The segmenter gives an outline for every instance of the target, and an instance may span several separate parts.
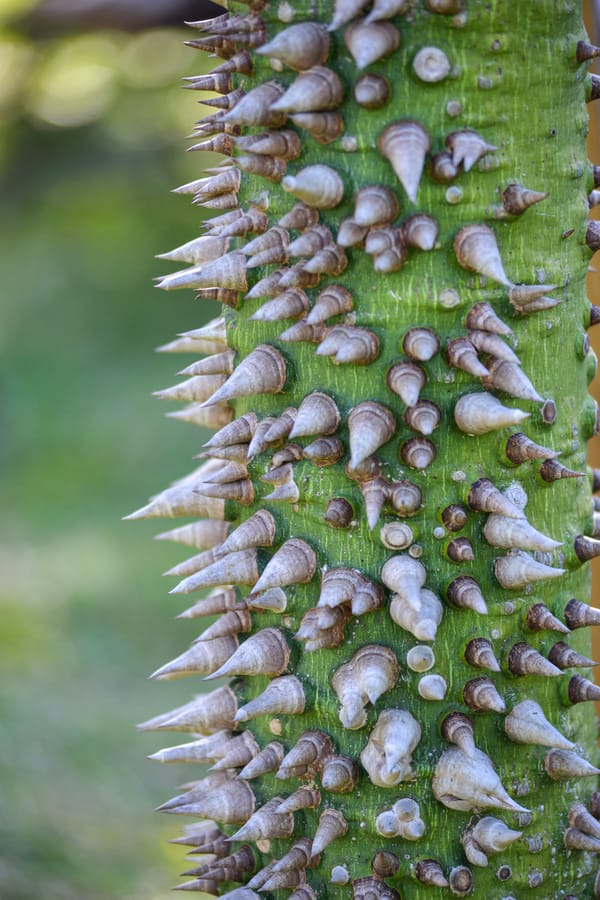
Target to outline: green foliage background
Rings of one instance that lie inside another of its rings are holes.
[[[189,425],[165,422],[162,408],[148,391],[169,384],[187,359],[153,355],[152,349],[181,330],[201,324],[213,312],[179,296],[176,304],[152,291],[151,278],[171,269],[152,258],[195,234],[201,214],[165,189],[198,176],[198,157],[184,154],[181,137],[198,116],[197,95],[177,90],[178,77],[198,71],[207,64],[181,48],[182,34],[159,30],[146,35],[98,34],[29,41],[0,19],[0,69],[4,66],[0,107],[4,125],[0,141],[0,269],[2,273],[0,347],[0,894],[3,900],[151,899],[167,896],[169,866],[174,876],[182,860],[164,841],[178,831],[174,819],[150,819],[150,810],[172,793],[174,775],[143,758],[157,748],[156,736],[136,735],[132,724],[189,699],[189,685],[149,684],[145,676],[195,637],[193,626],[171,623],[167,585],[156,576],[180,558],[175,548],[149,540],[161,527],[120,522],[120,517],[143,503],[148,493],[191,468],[190,457],[200,449],[201,433]],[[106,92],[93,117],[85,113],[85,90],[95,97],[95,89]]]
[[[143,504],[148,494],[188,471],[202,441],[201,431],[183,423],[166,423],[149,390],[170,385],[187,358],[152,355],[152,348],[215,315],[215,304],[199,305],[189,296],[153,293],[151,278],[171,269],[152,257],[193,237],[201,216],[185,198],[170,196],[165,189],[195,178],[206,161],[183,151],[182,137],[200,114],[195,94],[177,90],[178,77],[210,67],[210,61],[180,47],[185,34],[164,30],[128,35],[115,32],[29,37],[10,18],[36,0],[0,0],[0,679],[0,897],[4,900],[160,900],[182,867],[181,852],[165,843],[180,823],[169,817],[150,818],[150,809],[171,795],[176,774],[142,758],[159,746],[155,735],[136,735],[132,724],[189,700],[190,683],[147,683],[145,676],[184,648],[198,631],[193,623],[171,623],[179,607],[157,575],[183,557],[175,546],[150,541],[163,523],[121,523],[121,516]]]

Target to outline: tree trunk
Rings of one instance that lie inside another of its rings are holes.
[[[584,295],[589,248],[600,242],[586,220],[593,175],[585,156],[586,102],[598,89],[590,78],[578,3],[542,0],[513,3],[442,0],[331,4],[294,1],[250,9],[231,3],[231,17],[198,24],[191,43],[223,58],[214,75],[188,84],[220,92],[224,107],[197,125],[198,140],[233,157],[233,163],[180,190],[217,213],[205,236],[166,256],[192,265],[161,280],[162,288],[188,287],[224,304],[224,316],[167,346],[170,350],[209,354],[162,398],[189,401],[179,417],[220,429],[206,447],[207,463],[138,512],[137,516],[200,516],[202,521],[164,534],[199,551],[171,572],[182,577],[173,594],[215,588],[184,615],[222,614],[191,649],[154,673],[157,678],[234,676],[232,684],[141,726],[205,735],[155,755],[162,761],[212,762],[218,769],[165,807],[212,821],[189,826],[180,842],[216,855],[192,867],[185,888],[245,900],[286,889],[295,900],[317,898],[579,898],[600,897],[594,854],[600,850],[600,794],[595,794],[597,751],[588,625],[600,622],[589,606],[589,559],[595,554],[591,477],[586,476],[586,442],[596,429],[596,408],[586,390],[596,366],[585,330],[598,314]]]

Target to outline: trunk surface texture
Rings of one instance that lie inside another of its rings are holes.
[[[565,0],[389,0],[259,3],[234,3],[213,21],[191,23],[190,45],[216,56],[213,73],[186,80],[210,106],[194,132],[197,148],[223,152],[223,163],[177,190],[212,212],[201,236],[163,256],[183,266],[158,282],[163,289],[195,289],[203,304],[219,301],[217,318],[161,349],[190,354],[182,381],[156,395],[185,404],[170,415],[215,429],[196,468],[130,517],[188,517],[160,537],[187,545],[192,556],[171,570],[186,618],[214,617],[191,648],[153,673],[158,680],[189,676],[195,699],[140,726],[180,734],[180,742],[153,755],[161,762],[191,762],[180,781],[196,778],[163,811],[192,817],[178,841],[191,851],[182,889],[241,899],[416,900],[469,896],[484,900],[585,900],[599,896],[600,809],[590,631],[600,617],[590,606],[589,559],[598,553],[600,528],[592,497],[600,479],[586,467],[586,442],[596,429],[596,406],[586,391],[597,364],[585,331],[600,313],[585,297],[586,268],[600,237],[587,219],[595,172],[586,160],[587,102],[600,91],[587,66],[597,51],[586,43],[579,4]]]

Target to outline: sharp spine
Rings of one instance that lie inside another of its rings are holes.
[[[568,750],[550,749],[546,755],[544,763],[544,767],[549,777],[554,781],[585,777],[593,777],[600,774],[600,770],[589,763],[577,754]]]
[[[553,645],[548,654],[550,661],[562,670],[574,667],[593,667],[597,665],[597,662],[576,652],[563,641],[559,641]]]
[[[211,616],[226,612],[232,609],[240,608],[237,599],[235,590],[233,589],[222,591],[217,588],[208,598],[201,600],[183,612],[179,614],[177,618],[185,619]]]
[[[530,607],[527,613],[525,624],[530,630],[537,631],[547,629],[561,633],[566,634],[570,633],[570,629],[557,618],[551,612],[543,603],[537,603]]]
[[[206,680],[233,675],[267,675],[272,676],[281,675],[287,668],[290,656],[290,649],[283,633],[278,628],[266,628],[247,638],[217,669],[206,675]]]
[[[284,800],[277,806],[277,812],[282,813],[292,813],[301,809],[315,809],[321,804],[321,796],[318,790],[304,786],[301,786]]]
[[[291,777],[295,777],[321,770],[325,761],[332,753],[332,743],[328,735],[319,731],[305,731],[300,736],[297,742],[284,758],[275,777],[281,780]]]
[[[568,688],[568,699],[571,704],[575,704],[581,702],[592,701],[596,701],[600,700],[600,687],[579,675],[573,675],[569,681]]]
[[[378,147],[383,156],[389,160],[398,178],[412,203],[417,204],[417,194],[426,156],[431,146],[431,140],[427,131],[421,124],[415,121],[406,120],[401,122],[393,123],[385,128],[378,138]]]
[[[545,482],[550,483],[563,478],[571,478],[584,477],[585,473],[572,470],[563,465],[554,458],[544,460],[539,471],[540,476]]]
[[[514,706],[511,712],[504,718],[504,729],[509,738],[517,743],[534,744],[564,750],[573,750],[575,745],[565,737],[547,720],[541,707],[537,702],[529,699],[522,701]]]
[[[281,714],[292,715],[299,715],[305,710],[306,700],[304,690],[300,681],[294,676],[283,676],[272,681],[263,692],[244,706],[239,708],[235,716],[235,722],[241,722],[248,721],[256,716]]]
[[[348,824],[342,813],[332,807],[324,811],[320,817],[318,826],[312,841],[311,857],[315,857],[319,854],[335,840],[348,832]]]
[[[490,546],[509,549],[513,548],[544,552],[550,552],[563,546],[562,542],[556,541],[543,534],[532,527],[525,518],[512,518],[496,513],[490,513],[483,528],[483,535]]]
[[[292,836],[294,829],[294,819],[292,813],[279,813],[277,809],[281,802],[281,797],[274,797],[253,813],[236,833],[229,838],[230,841],[251,841],[268,840],[274,838],[286,838]]]
[[[197,695],[193,700],[182,706],[142,723],[137,726],[138,730],[143,731],[158,730],[193,732],[208,735],[234,727],[234,720],[237,710],[237,699],[231,688],[224,686],[215,690],[208,694]]]
[[[552,579],[560,577],[565,573],[564,569],[554,568],[538,562],[530,555],[522,551],[511,551],[506,556],[497,558],[494,563],[494,569],[495,577],[503,588],[511,590],[517,590],[535,582],[552,578]]]
[[[464,394],[455,405],[454,418],[460,430],[469,435],[480,435],[513,425],[518,425],[531,414],[517,408],[504,407],[492,394],[486,392]]]
[[[234,635],[224,637],[202,643],[195,644],[182,654],[161,667],[150,676],[151,679],[168,680],[194,674],[208,675],[212,672],[217,670],[231,657],[238,647],[238,642]]]
[[[581,534],[574,539],[574,548],[576,556],[581,563],[584,563],[589,561],[600,555],[600,540],[595,539]]]
[[[185,578],[170,591],[171,594],[187,594],[203,588],[231,584],[252,585],[258,575],[256,548],[250,548],[228,554],[205,568]]]
[[[433,780],[433,791],[435,798],[451,809],[466,811],[487,808],[503,809],[514,812],[529,812],[511,798],[504,788],[487,755],[480,750],[476,750],[468,754],[458,747],[451,747],[443,751],[437,764]]]
[[[568,601],[564,614],[566,624],[569,629],[575,629],[590,626],[600,625],[600,610],[596,609],[573,598]]]
[[[534,442],[521,432],[513,433],[508,439],[505,448],[505,453],[510,462],[516,465],[520,465],[531,460],[538,459],[546,460],[556,458],[559,453],[539,445]]]
[[[272,742],[267,745],[251,760],[246,765],[239,773],[237,777],[248,780],[276,771],[280,764],[284,756],[285,752],[283,745],[278,742]]]
[[[562,671],[532,647],[525,642],[517,642],[512,647],[507,658],[507,665],[510,672],[516,676],[535,675],[547,677],[556,677],[562,675]]]

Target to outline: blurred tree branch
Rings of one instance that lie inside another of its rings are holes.
[[[222,12],[222,8],[209,0],[129,0],[42,0],[39,4],[25,16],[19,24],[34,36],[50,32],[68,32],[101,28],[108,28],[131,31],[166,25],[181,25],[182,21],[209,18]]]

